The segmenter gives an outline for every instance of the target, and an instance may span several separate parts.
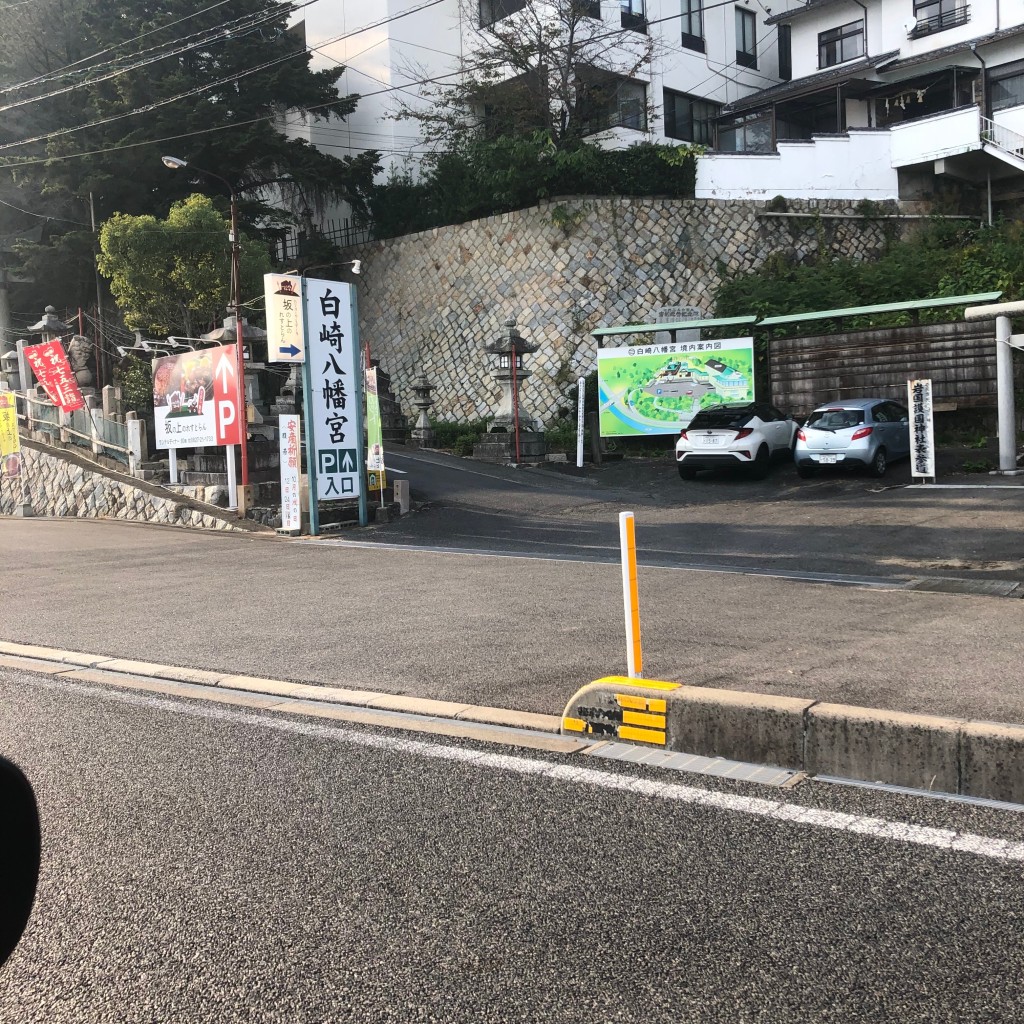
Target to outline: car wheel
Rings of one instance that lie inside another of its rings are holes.
[[[697,470],[684,464],[678,464],[678,470],[680,478],[684,480],[694,480],[697,474]]]
[[[766,445],[762,445],[759,449],[754,459],[750,465],[750,473],[753,479],[759,480],[765,478],[770,470],[771,462],[771,457],[768,449]]]
[[[816,475],[816,471],[815,467],[811,466],[797,465],[797,474],[802,479],[810,479]]]
[[[869,471],[871,475],[877,478],[883,477],[887,470],[888,465],[886,453],[884,448],[880,447],[876,452],[869,467]]]

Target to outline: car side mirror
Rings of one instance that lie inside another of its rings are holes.
[[[28,922],[34,900],[40,865],[41,843],[40,825],[37,805],[32,788],[22,772],[10,762],[0,757],[0,821],[4,822],[0,837],[0,951],[0,966],[6,961],[14,950]]]

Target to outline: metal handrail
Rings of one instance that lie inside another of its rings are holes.
[[[1024,160],[1024,136],[982,115],[981,120],[982,125],[981,136],[982,141],[990,144],[1001,150]]]
[[[129,447],[119,445],[104,438],[98,438],[92,433],[86,434],[73,428],[68,421],[62,418],[55,422],[31,415],[26,405],[26,413],[18,412],[18,419],[25,423],[27,427],[31,427],[34,421],[40,423],[42,429],[51,428],[86,441],[91,446],[94,442],[105,448],[127,455],[131,452]],[[30,405],[59,411],[53,403],[47,400],[35,397],[24,391],[14,392],[20,398]],[[101,414],[99,418],[107,422],[119,422],[106,420]],[[92,417],[93,411],[87,410]]]
[[[970,5],[963,5],[950,11],[942,12],[927,18],[919,19],[909,34],[909,38],[917,38],[938,31],[959,26],[970,22]]]

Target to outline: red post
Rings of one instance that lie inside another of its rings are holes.
[[[512,347],[511,355],[512,389],[516,459],[517,464],[521,461],[520,450],[520,436],[519,417],[517,371],[517,362],[518,354],[515,342],[515,337],[511,337]]]

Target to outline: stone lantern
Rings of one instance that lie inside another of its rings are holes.
[[[541,422],[524,409],[520,400],[522,382],[533,374],[523,366],[523,355],[537,351],[539,345],[528,341],[518,332],[516,320],[511,317],[504,322],[504,331],[497,339],[486,346],[486,350],[497,357],[497,366],[491,376],[502,387],[501,396],[488,433],[474,448],[474,457],[495,462],[527,463],[544,461],[546,446]]]
[[[41,321],[27,328],[29,333],[39,333],[43,343],[58,339],[63,335],[70,332],[71,328],[57,317],[56,310],[51,304],[45,308]],[[17,348],[21,382],[23,388],[27,391],[33,388],[34,375],[24,354],[24,347],[30,343],[19,339],[17,343]]]
[[[419,412],[417,422],[411,433],[412,440],[418,447],[429,448],[433,446],[435,439],[434,432],[429,420],[428,410],[435,404],[432,396],[433,386],[423,371],[411,383],[414,396],[412,404]]]

